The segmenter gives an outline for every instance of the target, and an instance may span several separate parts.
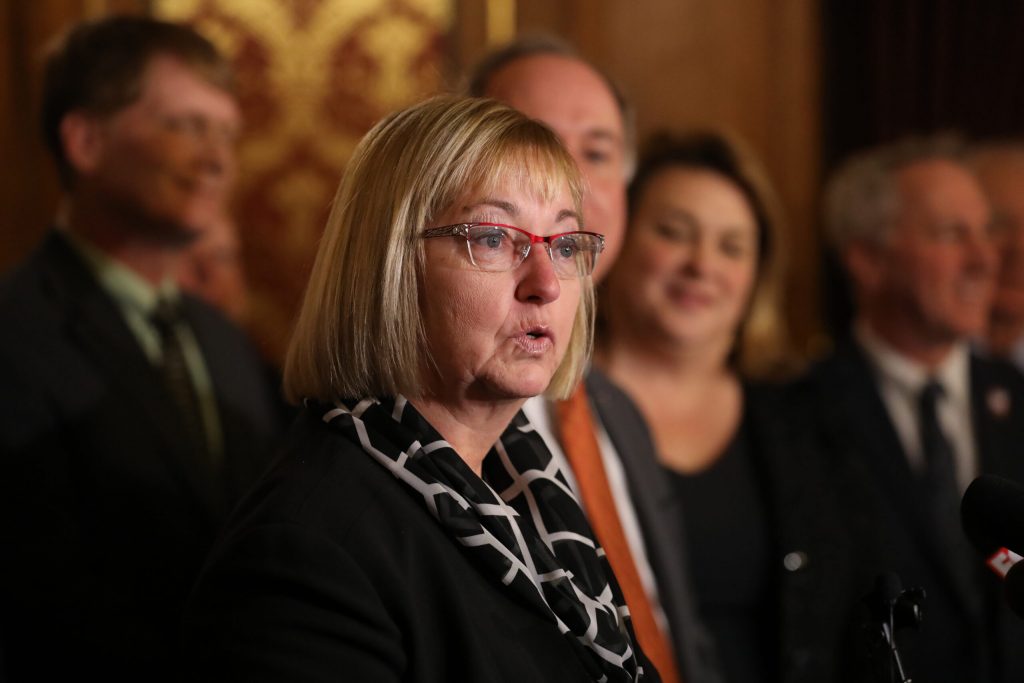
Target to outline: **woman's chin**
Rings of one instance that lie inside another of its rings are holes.
[[[505,378],[501,381],[484,382],[482,390],[486,397],[496,401],[519,400],[524,400],[543,394],[550,383],[551,376],[545,373],[543,377],[531,377],[528,373],[517,377]]]

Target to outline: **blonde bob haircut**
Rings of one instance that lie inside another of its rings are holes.
[[[288,399],[296,403],[307,397],[331,403],[337,399],[402,395],[416,397],[423,395],[426,371],[433,366],[420,309],[420,298],[432,295],[420,282],[424,255],[420,233],[470,191],[485,194],[508,182],[547,202],[568,186],[577,213],[581,214],[583,182],[574,162],[550,128],[490,99],[441,96],[391,114],[375,126],[356,147],[336,193],[286,357],[283,385]],[[594,289],[588,276],[583,282],[568,348],[545,393],[552,398],[568,397],[582,376],[593,342]]]

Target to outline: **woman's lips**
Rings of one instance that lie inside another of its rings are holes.
[[[540,326],[527,328],[512,338],[516,345],[526,352],[531,355],[539,355],[544,353],[552,348],[554,343],[553,335],[546,327]]]
[[[670,300],[681,307],[685,308],[709,306],[713,300],[710,294],[696,289],[685,287],[674,287],[670,286],[667,293]]]

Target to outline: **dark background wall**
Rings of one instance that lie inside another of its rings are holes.
[[[965,0],[823,0],[822,5],[823,66],[822,81],[822,166],[826,173],[849,154],[862,148],[906,136],[951,132],[960,134],[968,142],[1022,137],[1024,125],[1024,3],[1017,1],[969,2]],[[834,255],[825,253],[822,270],[822,325],[833,337],[844,332],[852,314],[846,285]]]
[[[844,308],[833,269],[823,265],[817,199],[826,172],[849,151],[906,133],[955,127],[972,136],[1016,136],[1024,119],[1024,46],[1017,36],[1024,28],[1024,3],[932,0],[377,0],[358,3],[360,16],[348,16],[357,3],[329,0],[0,0],[0,147],[7,168],[0,179],[0,270],[22,259],[50,223],[58,197],[56,180],[37,134],[38,56],[47,39],[70,21],[114,11],[146,12],[194,23],[237,61],[250,122],[240,149],[243,175],[238,207],[253,291],[253,331],[269,358],[279,356],[333,190],[354,140],[385,110],[455,85],[461,72],[491,45],[519,32],[540,30],[562,35],[618,80],[636,104],[640,137],[659,128],[722,127],[744,138],[765,163],[785,207],[789,267],[786,305],[797,351],[809,356],[826,348]]]

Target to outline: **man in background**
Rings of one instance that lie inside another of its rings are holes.
[[[905,668],[909,676],[934,683],[1019,680],[1024,630],[1004,606],[997,577],[986,569],[962,532],[958,501],[971,479],[983,472],[1024,482],[1020,444],[1024,442],[1024,378],[1010,366],[973,356],[970,341],[985,331],[995,283],[996,259],[989,232],[992,213],[977,181],[964,164],[958,148],[941,139],[913,140],[867,151],[844,164],[828,183],[825,206],[828,233],[850,277],[857,313],[851,336],[810,374],[817,425],[825,439],[821,453],[842,462],[848,474],[836,492],[864,522],[859,530],[869,575],[896,571],[905,586],[925,588],[922,625],[897,633]]]
[[[180,293],[174,281],[182,254],[221,208],[235,173],[234,144],[240,122],[228,65],[209,42],[188,28],[144,18],[114,17],[75,26],[54,49],[45,64],[42,113],[43,133],[61,176],[66,196],[55,226],[35,252],[0,284],[0,644],[0,678],[6,681],[51,680],[157,681],[174,679],[179,614],[223,518],[263,468],[276,430],[272,401],[257,358],[240,331],[207,305]]]
[[[711,646],[695,611],[684,548],[681,505],[668,478],[659,466],[649,432],[635,405],[600,372],[592,368],[572,399],[553,404],[539,397],[528,401],[523,409],[562,467],[581,501],[627,600],[640,645],[666,682],[708,683],[719,680]],[[632,111],[613,82],[559,41],[536,37],[516,42],[485,57],[470,74],[467,90],[472,95],[496,98],[547,124],[558,134],[585,176],[589,188],[584,200],[584,228],[604,234],[606,242],[593,276],[598,284],[614,263],[622,245],[626,222],[626,188],[632,169],[634,150]]]
[[[992,227],[997,256],[996,289],[987,329],[981,341],[986,350],[993,356],[1010,360],[1019,368],[1024,368],[1024,142],[983,145],[972,151],[970,161],[992,207],[993,215]]]

